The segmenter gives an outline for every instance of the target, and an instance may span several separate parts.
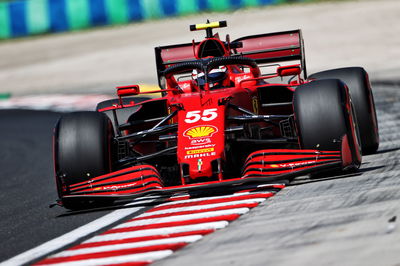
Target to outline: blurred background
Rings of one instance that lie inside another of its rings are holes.
[[[161,45],[175,44],[203,38],[204,32],[189,32],[189,24],[216,20],[228,20],[228,27],[217,30],[223,39],[228,32],[232,39],[247,35],[302,28],[305,42],[307,63],[309,74],[324,69],[347,66],[363,66],[370,74],[372,80],[397,80],[400,66],[400,15],[400,0],[350,0],[346,1],[278,0],[24,0],[8,1],[0,0],[0,92],[3,98],[30,95],[62,93],[72,93],[87,94],[100,93],[113,94],[115,85],[138,84],[152,87],[156,82],[156,72],[154,54],[154,47]]]

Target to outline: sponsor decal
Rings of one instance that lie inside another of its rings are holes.
[[[187,159],[191,159],[205,157],[215,156],[216,154],[216,152],[208,152],[206,153],[195,154],[185,155],[185,157],[183,158]]]
[[[201,172],[201,169],[203,164],[202,159],[198,159],[198,171]]]
[[[136,183],[132,183],[130,184],[120,185],[104,186],[100,188],[101,187],[97,188],[94,188],[94,190],[111,190],[116,191],[120,189],[132,187],[136,185]]]
[[[205,149],[190,150],[185,153],[187,154],[197,154],[202,153],[213,152],[214,150],[214,148],[207,148]]]
[[[185,90],[190,88],[190,84],[188,83],[182,83],[184,84],[180,84],[182,85],[180,86],[182,90]]]
[[[239,83],[243,80],[251,78],[251,75],[245,75],[237,77],[235,81],[237,82],[235,83]]]
[[[216,144],[205,144],[207,145],[195,146],[186,147],[183,149],[188,150],[199,149],[208,148],[212,148],[216,146]]]
[[[195,139],[191,141],[191,145],[201,145],[211,143],[211,139],[209,138],[202,138],[198,139]],[[195,146],[194,148],[196,148]]]
[[[207,125],[203,126],[198,126],[192,127],[186,130],[183,134],[184,136],[189,138],[190,139],[211,138],[214,133],[218,132],[218,129],[214,126],[210,125]]]
[[[292,168],[300,166],[311,165],[309,164],[314,164],[318,161],[307,161],[303,162],[289,163],[280,164],[278,165],[276,164],[274,164],[268,165],[272,168],[280,168],[278,167],[283,168],[290,167]]]
[[[259,114],[259,102],[257,97],[253,97],[252,100],[253,110],[255,114]]]

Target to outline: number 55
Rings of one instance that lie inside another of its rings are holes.
[[[203,112],[200,116],[201,111],[191,111],[187,112],[185,122],[188,123],[194,123],[199,121],[200,119],[204,121],[211,121],[215,119],[218,115],[216,111],[218,110],[215,108],[212,109],[207,109],[203,110]]]

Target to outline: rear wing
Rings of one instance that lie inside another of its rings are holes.
[[[163,88],[166,86],[162,84],[162,72],[166,69],[175,64],[184,62],[188,62],[196,60],[195,51],[200,43],[196,43],[188,43],[175,45],[163,46],[155,47],[155,51],[157,72],[158,82],[160,87]]]
[[[304,45],[301,30],[288,31],[247,36],[237,39],[232,42],[233,43],[237,42],[241,43],[240,48],[233,48],[233,56],[240,55],[254,59],[258,64],[273,63],[278,62],[299,60],[303,71],[304,78],[306,79],[307,75],[305,61]],[[163,71],[167,68],[177,63],[188,62],[196,60],[195,53],[199,46],[199,42],[198,42],[156,47],[155,50],[157,73],[160,87],[163,87],[161,80]]]
[[[234,40],[233,42],[241,42],[242,47],[234,49],[235,55],[240,55],[254,59],[259,64],[298,60],[300,61],[305,78],[307,77],[305,61],[304,45],[301,30],[288,31],[248,36]]]

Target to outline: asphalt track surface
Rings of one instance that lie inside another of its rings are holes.
[[[85,223],[104,215],[104,212],[93,213],[76,216],[58,218],[59,215],[66,212],[61,208],[55,208],[51,209],[47,206],[57,198],[54,188],[54,182],[52,166],[52,130],[60,114],[58,113],[43,111],[15,110],[2,110],[0,114],[0,132],[1,137],[0,148],[0,167],[1,171],[0,186],[3,190],[0,194],[0,238],[3,242],[0,252],[0,261],[4,260],[69,231]]]
[[[270,199],[232,223],[226,228],[220,230],[158,262],[154,265],[348,265],[397,265],[400,261],[400,232],[392,218],[400,215],[400,184],[399,173],[400,145],[399,136],[400,86],[374,85],[374,91],[377,108],[381,140],[380,150],[377,154],[364,157],[361,169],[358,175],[320,179],[312,179],[302,177]],[[108,213],[108,211],[100,211],[63,216],[67,212],[58,206],[49,210],[48,206],[56,197],[52,171],[51,144],[52,129],[60,114],[47,111],[6,110],[0,112],[2,142],[0,147],[2,176],[0,185],[2,189],[0,197],[0,238],[4,242],[0,251],[0,262],[70,231]]]

